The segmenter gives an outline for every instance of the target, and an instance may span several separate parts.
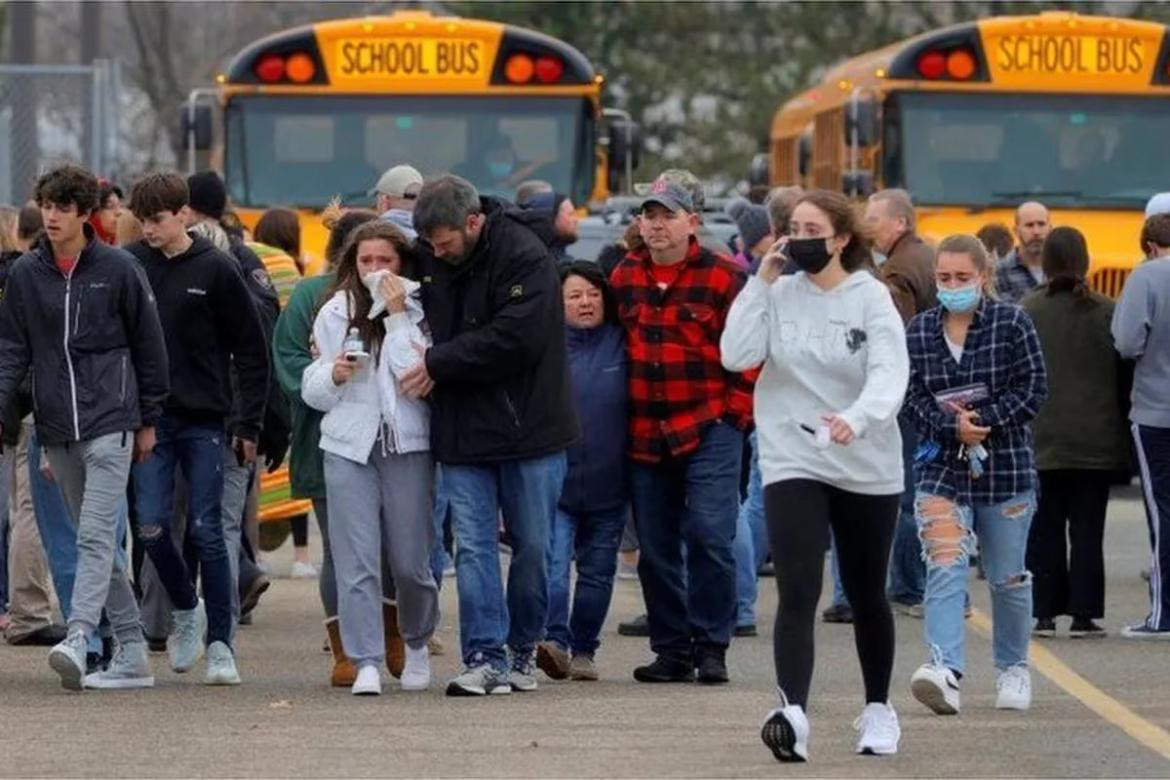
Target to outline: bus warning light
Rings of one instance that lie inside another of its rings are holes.
[[[559,59],[549,56],[540,56],[535,63],[535,74],[538,81],[547,84],[554,83],[559,81],[564,71],[564,65]]]
[[[975,74],[976,68],[975,59],[971,52],[966,49],[960,48],[953,51],[947,56],[946,67],[948,75],[953,79],[963,81],[970,79]]]
[[[943,76],[946,71],[946,59],[940,51],[934,50],[926,52],[920,56],[917,62],[917,69],[920,75],[927,79],[937,79]]]
[[[292,82],[301,84],[309,82],[315,76],[315,66],[311,57],[303,53],[295,53],[288,58],[285,64],[287,75]]]
[[[525,54],[513,54],[507,61],[505,67],[505,73],[506,77],[509,82],[521,84],[530,82],[534,76],[535,66],[532,58]]]
[[[278,55],[271,54],[261,58],[257,63],[255,68],[255,72],[257,76],[262,82],[273,83],[283,80],[286,72],[286,67],[284,59]]]

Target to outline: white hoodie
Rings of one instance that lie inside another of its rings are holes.
[[[334,385],[332,377],[333,362],[342,351],[350,321],[348,293],[339,290],[321,309],[314,323],[313,334],[320,356],[305,370],[302,381],[302,397],[309,406],[326,413],[322,421],[320,446],[322,450],[365,465],[384,423],[388,428],[387,450],[401,454],[429,450],[429,409],[425,401],[406,397],[399,390],[398,379],[422,360],[415,344],[425,348],[429,343],[419,326],[422,320],[422,309],[415,295],[407,298],[407,311],[386,317],[386,334],[382,341],[379,360],[375,363],[373,356],[366,358],[350,380],[342,385]]]
[[[754,413],[757,430],[760,466],[764,484],[793,479],[814,479],[857,494],[885,495],[903,492],[901,438],[896,417],[908,384],[909,364],[903,323],[884,284],[865,271],[857,271],[830,291],[823,291],[803,273],[781,277],[769,287],[756,276],[751,277],[731,307],[720,345],[723,366],[730,371],[742,371],[764,364],[754,395]],[[828,414],[838,414],[851,426],[856,438],[849,446],[818,447],[814,433]]]

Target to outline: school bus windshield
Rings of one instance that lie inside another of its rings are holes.
[[[226,105],[225,177],[232,200],[241,206],[258,208],[280,205],[319,209],[338,193],[348,205],[369,204],[367,193],[384,170],[407,161],[425,174],[452,172],[471,180],[482,193],[513,197],[517,184],[526,179],[541,178],[577,202],[586,202],[593,186],[593,149],[595,142],[590,104],[581,97],[528,97],[504,100],[496,97],[449,96],[241,96]]]
[[[1032,197],[1054,206],[1139,209],[1152,194],[1164,190],[1170,178],[1170,156],[1150,151],[1162,149],[1170,133],[1170,117],[1164,98],[1098,95],[901,93],[890,97],[885,116],[897,118],[885,126],[885,164],[888,177],[915,194],[916,201],[925,205],[1013,205]]]

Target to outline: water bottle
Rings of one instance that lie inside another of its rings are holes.
[[[366,351],[364,342],[360,335],[358,328],[352,326],[348,331],[347,335],[343,343],[343,353],[348,360],[358,360],[369,356]]]

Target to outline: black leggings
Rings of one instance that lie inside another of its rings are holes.
[[[865,683],[867,703],[887,703],[895,645],[894,622],[886,594],[887,569],[892,540],[900,508],[900,495],[865,495],[847,492],[819,481],[800,479],[766,485],[764,495],[765,511],[780,600],[774,630],[774,658],[778,684],[790,703],[806,708],[814,663],[814,626],[831,526],[836,543],[841,579],[854,616],[855,641]]]

